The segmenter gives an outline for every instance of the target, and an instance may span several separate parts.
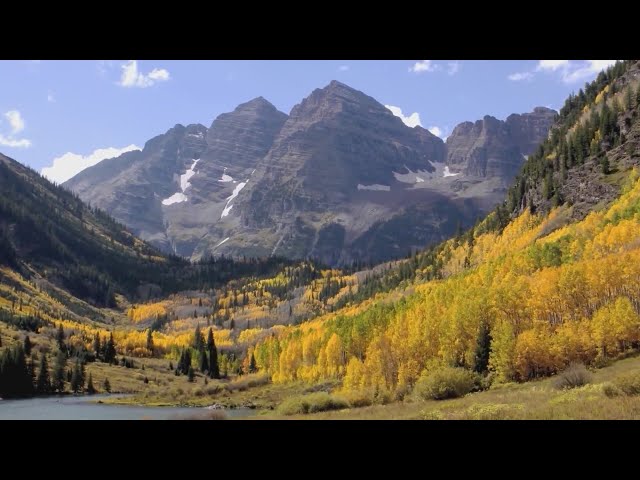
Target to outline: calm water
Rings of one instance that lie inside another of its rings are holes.
[[[46,397],[18,400],[0,400],[0,420],[172,420],[204,415],[212,412],[203,408],[165,407],[147,407],[98,404],[94,402],[106,397],[105,395],[96,395],[92,396],[77,396]],[[227,418],[238,418],[252,416],[256,412],[248,409],[224,410]]]

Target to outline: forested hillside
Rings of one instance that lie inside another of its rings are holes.
[[[487,375],[493,381],[522,381],[556,373],[575,361],[598,366],[640,345],[640,186],[638,179],[640,124],[640,93],[637,61],[627,61],[612,67],[567,102],[550,137],[527,162],[507,201],[475,228],[397,267],[394,274],[410,269],[403,277],[415,279],[410,286],[290,329],[257,345],[254,352],[258,367],[269,373],[276,382],[330,378],[342,379],[344,389],[403,397],[424,373],[445,366],[461,367]]]

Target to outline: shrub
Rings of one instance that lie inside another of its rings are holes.
[[[270,376],[263,374],[254,374],[240,377],[226,384],[224,388],[229,392],[240,391],[245,391],[250,388],[254,388],[260,386],[268,384],[270,381]]]
[[[446,367],[442,367],[431,371],[424,371],[421,375],[415,387],[415,391],[418,396],[423,399],[443,400],[444,399],[461,397],[471,392],[479,382],[479,378],[477,374],[462,368]]]
[[[569,389],[583,386],[591,382],[592,376],[583,364],[577,363],[571,363],[565,370],[558,374],[554,382],[554,387],[558,389]]]
[[[633,372],[616,377],[613,381],[614,386],[618,388],[623,394],[631,396],[636,395],[640,395],[640,372]]]
[[[290,415],[314,413],[324,411],[337,410],[349,408],[349,403],[343,398],[331,395],[325,392],[319,392],[312,394],[290,398],[281,403],[278,408],[278,413],[285,415]]]
[[[351,408],[359,408],[368,406],[372,405],[373,401],[371,397],[372,396],[365,392],[346,392],[341,394],[341,398],[343,398],[349,404]]]
[[[617,386],[610,382],[607,382],[602,385],[602,390],[605,395],[609,398],[612,398],[617,397],[623,395],[623,393]]]

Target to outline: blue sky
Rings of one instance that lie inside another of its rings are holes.
[[[420,124],[445,138],[459,122],[477,120],[488,114],[504,120],[511,113],[529,112],[536,106],[548,106],[558,110],[570,92],[575,92],[613,60],[525,60],[519,61],[437,60],[351,61],[136,61],[130,60],[78,61],[0,61],[0,152],[40,170],[51,166],[56,158],[55,167],[44,171],[53,179],[62,181],[82,168],[114,155],[126,148],[142,147],[146,141],[178,124],[201,123],[208,127],[217,115],[232,110],[239,104],[261,95],[286,113],[312,91],[336,79],[366,93],[405,117],[405,123],[415,125],[419,119]]]

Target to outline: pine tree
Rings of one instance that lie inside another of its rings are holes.
[[[147,333],[146,346],[147,349],[151,354],[152,357],[154,353],[154,345],[152,331],[150,328]]]
[[[193,369],[193,367],[189,366],[188,374],[188,380],[189,382],[193,382],[195,378],[195,373]]]
[[[234,330],[235,328],[235,321],[232,319],[231,318],[230,325],[230,330]]]
[[[605,154],[601,161],[602,173],[606,175],[608,175],[610,172],[610,164],[607,156]]]
[[[491,347],[491,337],[488,322],[482,322],[479,330],[475,358],[474,372],[483,373],[488,370],[489,359]]]
[[[636,95],[636,108],[640,107],[640,86],[639,84],[638,89]]]
[[[203,349],[200,353],[200,364],[199,366],[200,370],[203,374],[207,372],[209,367],[208,362],[207,354]]]
[[[92,375],[90,372],[87,385],[87,393],[90,395],[92,395],[96,393],[96,389],[94,387],[92,379]]]
[[[30,385],[35,388],[36,382],[36,377],[35,360],[33,356],[28,360],[27,365],[27,374],[29,381]]]
[[[84,387],[85,381],[83,373],[83,367],[79,359],[77,359],[73,371],[71,379],[71,388],[74,393],[77,393],[82,391]]]
[[[100,338],[99,333],[96,333],[93,344],[93,349],[95,353],[96,357],[96,359],[100,359],[102,355],[102,352]]]
[[[625,96],[625,109],[631,109],[633,106],[633,98],[631,86],[630,86],[626,89]]]
[[[257,371],[256,361],[253,353],[252,351],[249,368],[249,373],[256,373]]]
[[[26,335],[24,340],[24,344],[23,347],[25,355],[27,356],[31,355],[32,345],[30,339],[31,338],[27,335]]]
[[[53,378],[53,389],[60,393],[64,391],[65,374],[66,362],[66,354],[62,350],[58,350],[55,361],[52,378]]]
[[[51,382],[50,380],[46,356],[43,352],[40,359],[39,370],[36,382],[36,390],[38,394],[47,394],[51,392],[52,388]]]
[[[173,370],[174,369],[172,361],[170,361],[169,366],[169,370]]]
[[[209,364],[208,368],[209,376],[216,379],[220,378],[220,374],[218,362],[218,356],[212,329],[210,327],[208,334],[207,343],[207,347],[209,359]]]
[[[66,346],[64,342],[65,338],[64,330],[62,324],[60,322],[59,327],[56,335],[56,339],[58,346],[58,348],[64,352],[66,352]]]
[[[104,389],[107,393],[111,393],[111,386],[109,381],[106,377],[103,383],[103,387]]]
[[[204,338],[201,332],[201,330],[199,324],[198,324],[194,333],[194,335],[193,346],[195,350],[200,351],[203,349],[204,345]]]
[[[113,338],[113,334],[111,331],[109,339],[104,349],[104,362],[110,364],[114,363],[116,360],[116,354],[115,343]]]

